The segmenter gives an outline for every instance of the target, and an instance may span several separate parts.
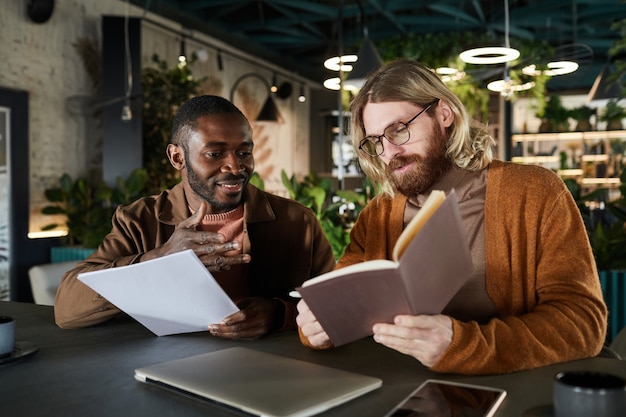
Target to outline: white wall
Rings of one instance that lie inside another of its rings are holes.
[[[537,109],[537,101],[532,98],[518,98],[513,104],[513,133],[537,133],[542,120],[535,116]],[[591,106],[587,100],[587,95],[579,94],[570,95],[562,94],[560,96],[562,104],[565,108],[572,109],[584,105]],[[577,122],[570,118],[570,130],[573,131]],[[603,128],[605,126],[598,126]]]
[[[31,220],[39,211],[39,207],[46,201],[42,190],[57,184],[58,179],[65,171],[74,177],[86,174],[96,151],[84,116],[69,113],[65,102],[68,97],[93,95],[91,81],[72,44],[80,38],[93,38],[101,40],[100,18],[103,14],[124,16],[128,4],[117,0],[56,0],[52,18],[43,24],[32,23],[26,14],[26,0],[0,0],[0,87],[27,91],[29,95],[29,123]],[[262,172],[268,191],[282,192],[280,173],[283,168],[288,174],[306,175],[309,171],[309,102],[301,103],[297,100],[300,84],[304,83],[307,93],[311,82],[284,71],[280,67],[232,49],[228,45],[194,32],[192,36],[202,42],[187,41],[187,53],[203,48],[208,51],[208,60],[196,62],[191,71],[197,77],[209,76],[209,82],[203,85],[202,92],[220,95],[230,99],[230,88],[242,74],[256,72],[270,82],[274,71],[292,78],[293,92],[288,99],[275,101],[286,123],[275,125],[254,125],[257,163],[257,171]],[[174,33],[144,22],[142,26],[142,66],[152,65],[151,58],[154,53],[173,64],[177,58],[180,38]],[[128,6],[130,17],[147,17],[179,31],[184,30],[179,25],[153,15],[133,6]],[[206,48],[204,44],[214,45],[223,49],[224,71],[218,71],[214,49]],[[243,110],[249,118],[254,118],[252,111]],[[31,223],[31,230],[39,227]]]

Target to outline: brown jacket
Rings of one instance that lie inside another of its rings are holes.
[[[593,356],[601,350],[605,337],[607,317],[593,255],[579,211],[571,195],[561,179],[551,171],[537,166],[525,166],[495,161],[489,166],[485,204],[486,289],[499,314],[486,324],[453,320],[453,336],[451,344],[440,360],[431,368],[437,372],[472,374],[505,373]],[[352,231],[350,244],[337,268],[372,259],[391,259],[392,249],[402,230],[406,197],[399,195],[394,198],[377,198],[362,211]],[[302,337],[302,342],[308,345],[306,338]]]
[[[253,296],[281,299],[287,308],[283,328],[295,328],[296,306],[289,300],[288,292],[306,280],[333,269],[335,262],[331,247],[325,236],[317,219],[312,211],[297,202],[266,193],[248,184],[244,198],[244,215],[247,232],[244,236],[243,252],[251,254],[252,261],[249,265],[249,292]],[[113,229],[96,251],[86,260],[65,274],[57,292],[55,304],[55,321],[61,328],[77,328],[93,325],[107,320],[119,313],[118,309],[77,279],[78,273],[132,264],[144,253],[165,243],[173,233],[177,224],[190,216],[182,185],[178,184],[170,190],[157,195],[141,199],[127,206],[118,207],[113,219]]]

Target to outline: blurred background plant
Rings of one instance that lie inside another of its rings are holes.
[[[66,219],[65,224],[51,223],[43,227],[42,230],[52,230],[61,226],[67,228],[68,233],[63,239],[66,244],[72,246],[81,246],[87,248],[96,248],[111,230],[112,226],[111,220],[117,205],[127,204],[147,194],[148,174],[145,169],[135,169],[127,179],[118,178],[116,186],[110,187],[104,182],[91,182],[84,178],[72,179],[68,173],[61,176],[58,187],[50,188],[45,190],[45,195],[50,203],[42,208],[42,213],[48,215],[64,215]]]
[[[363,208],[375,195],[374,189],[370,182],[365,179],[363,188],[359,190],[339,190],[332,192],[330,178],[321,178],[312,172],[301,180],[297,179],[295,175],[288,177],[283,169],[281,175],[282,181],[291,198],[312,209],[320,222],[323,230],[332,247],[336,261],[341,257],[350,239],[350,231],[358,215]]]
[[[577,204],[583,218],[589,237],[598,269],[603,270],[626,270],[626,169],[622,169],[620,174],[619,197],[607,202],[608,189],[597,189],[584,195],[580,184],[573,179],[566,179],[565,181]]]
[[[143,113],[142,118],[142,134],[143,166],[150,174],[147,186],[152,194],[159,194],[162,190],[170,188],[180,180],[178,173],[171,165],[166,155],[166,149],[170,141],[173,119],[179,106],[188,99],[198,94],[200,85],[204,82],[205,78],[195,79],[192,74],[191,66],[196,60],[195,54],[189,59],[186,65],[176,65],[169,67],[167,62],[161,59],[156,54],[152,56],[153,67],[142,68]]]

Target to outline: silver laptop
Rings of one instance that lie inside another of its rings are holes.
[[[241,347],[236,347],[135,369],[135,380],[164,387],[252,415],[274,417],[304,417],[317,414],[378,388],[382,385],[382,380],[372,377]]]

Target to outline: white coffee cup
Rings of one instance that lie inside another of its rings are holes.
[[[558,373],[554,378],[553,390],[554,412],[554,417],[626,417],[626,380],[618,376],[606,373],[586,371],[567,371]]]
[[[0,358],[10,356],[14,349],[15,343],[15,321],[12,317],[6,316],[0,316]]]

